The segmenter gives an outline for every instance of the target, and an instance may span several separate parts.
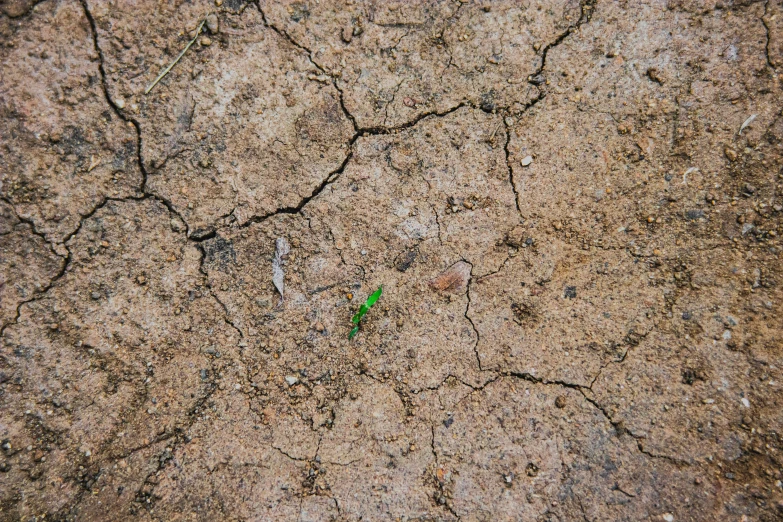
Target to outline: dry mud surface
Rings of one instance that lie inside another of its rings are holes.
[[[783,3],[779,0],[280,1],[3,0],[0,8],[0,520],[597,521],[770,521],[783,519],[783,267],[780,248],[783,231]],[[347,339],[353,312],[381,284],[385,291],[353,340]],[[283,301],[272,282],[277,238],[288,241]],[[195,44],[148,95],[143,91],[195,36]]]

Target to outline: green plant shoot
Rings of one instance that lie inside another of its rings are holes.
[[[351,322],[355,325],[349,333],[349,340],[353,338],[359,330],[359,326],[360,322],[364,316],[377,301],[382,293],[382,286],[369,296],[364,304],[362,304],[356,314],[352,317]]]

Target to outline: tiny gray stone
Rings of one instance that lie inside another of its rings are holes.
[[[206,26],[211,34],[217,34],[219,31],[219,20],[215,14],[209,14],[206,19]]]

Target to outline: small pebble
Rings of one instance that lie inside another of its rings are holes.
[[[526,167],[532,164],[533,160],[532,156],[528,155],[521,160],[521,165]]]
[[[555,401],[555,405],[556,407],[561,409],[565,407],[566,405],[566,397],[561,395],[557,397]]]
[[[115,101],[115,106],[116,104],[117,108],[122,109],[125,107],[126,103],[124,99],[122,98],[117,98]]]
[[[352,41],[353,35],[353,26],[349,24],[342,29],[341,35],[342,39],[345,43],[349,43]]]
[[[666,513],[662,515],[662,519],[666,522],[673,522],[674,520],[674,516],[670,513]]]
[[[200,44],[205,47],[211,45],[212,41],[209,37],[204,37],[200,39]]]
[[[315,326],[316,331],[321,332],[323,332],[325,328],[324,329],[324,325],[320,322],[317,322]]]
[[[727,158],[732,162],[737,160],[737,153],[733,150],[729,148],[725,148],[724,152]]]
[[[289,386],[292,386],[299,382],[299,380],[297,377],[293,376],[286,376],[285,379]]]
[[[206,24],[207,28],[211,34],[217,34],[219,31],[219,22],[217,17],[214,13],[207,16],[206,20]]]

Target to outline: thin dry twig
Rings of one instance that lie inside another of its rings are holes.
[[[145,91],[145,95],[149,93],[157,84],[178,62],[192,45],[196,40],[201,33],[202,29],[206,22],[206,18],[201,22],[196,30],[196,34],[192,39],[170,65],[166,67],[154,81],[147,87]]]

